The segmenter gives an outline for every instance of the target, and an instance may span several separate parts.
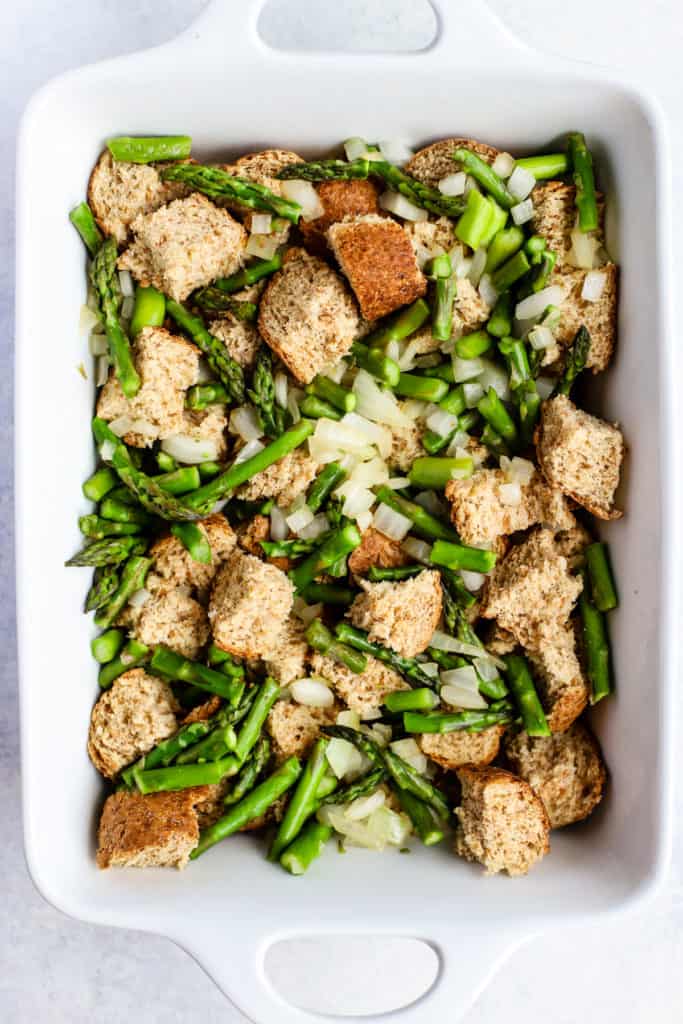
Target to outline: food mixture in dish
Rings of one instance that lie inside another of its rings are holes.
[[[85,605],[100,632],[92,641],[101,692],[92,712],[87,753],[110,787],[99,819],[98,866],[184,866],[236,832],[260,829],[269,858],[294,875],[307,871],[327,843],[402,851],[440,843],[488,871],[523,875],[550,850],[549,832],[587,818],[602,798],[607,771],[584,712],[613,689],[606,616],[618,603],[606,548],[595,536],[596,521],[621,517],[615,498],[625,446],[620,429],[578,406],[579,378],[607,370],[616,341],[617,269],[604,250],[604,198],[596,191],[591,154],[578,132],[551,153],[517,158],[480,141],[449,137],[413,152],[403,144],[347,140],[338,158],[310,161],[280,148],[243,155],[226,165],[195,162],[189,137],[111,139],[91,173],[87,199],[70,214],[89,252],[89,293],[82,314],[98,389],[93,429],[99,464],[82,489],[94,507],[78,521],[86,544],[67,564],[95,570]]]

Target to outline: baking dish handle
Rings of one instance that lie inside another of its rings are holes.
[[[458,930],[443,930],[438,936],[403,933],[403,937],[422,940],[436,952],[440,963],[436,979],[428,990],[414,1002],[395,1010],[366,1016],[354,1013],[353,1018],[367,1024],[386,1024],[393,1020],[405,1024],[442,1020],[454,1024],[463,1016],[505,960],[531,936],[502,930],[499,926],[468,925]],[[315,933],[264,936],[248,923],[222,919],[197,942],[180,937],[176,940],[212,978],[234,1005],[254,1024],[318,1024],[346,1019],[337,1015],[332,1016],[297,1007],[283,998],[270,982],[265,969],[265,956],[272,943],[293,938],[315,938]],[[353,974],[352,954],[343,966],[345,975]],[[399,933],[382,933],[373,935],[380,943],[383,934],[395,938]],[[388,992],[386,1001],[390,1006],[391,996]]]

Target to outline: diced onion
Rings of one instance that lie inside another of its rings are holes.
[[[201,356],[198,361],[198,366],[196,380],[195,382],[199,384],[207,383],[214,380],[215,376],[211,370],[206,359]]]
[[[552,378],[541,376],[536,379],[536,385],[539,396],[543,401],[549,398],[553,391],[555,386],[555,380]]]
[[[519,200],[525,200],[530,194],[536,183],[536,178],[531,172],[524,168],[517,166],[512,172],[507,183],[507,186],[512,195]]]
[[[605,287],[607,278],[605,272],[592,270],[587,273],[583,285],[581,293],[581,297],[584,301],[591,302],[599,302]]]
[[[327,419],[318,419],[312,439],[317,446],[326,447],[330,449],[355,454],[362,454],[372,442],[368,437],[365,430],[361,431],[355,421],[346,422],[347,416],[337,423]],[[369,421],[365,421],[369,426]]]
[[[358,770],[362,762],[360,753],[355,746],[348,741],[334,736],[329,742],[326,749],[326,758],[333,772],[339,780],[352,771]]]
[[[474,593],[478,592],[484,584],[486,580],[486,576],[483,574],[469,570],[460,570],[460,575],[467,590]]]
[[[120,318],[127,321],[132,317],[135,303],[133,296],[126,296],[121,303]]]
[[[474,668],[469,666],[442,673],[441,678],[444,683],[440,690],[440,696],[443,701],[452,707],[473,710],[484,709],[488,706],[486,700],[478,693],[478,678]],[[454,677],[452,681],[446,681],[446,677]],[[454,680],[457,675],[462,682]]]
[[[403,540],[409,532],[412,525],[412,521],[402,514],[396,511],[381,502],[375,512],[373,519],[373,525],[380,533],[392,540],[397,541]]]
[[[513,221],[515,225],[520,226],[532,219],[534,214],[534,207],[531,199],[527,198],[522,201],[511,208],[510,213]]]
[[[128,602],[130,606],[136,610],[144,606],[151,597],[151,593],[145,588],[141,588],[132,594]]]
[[[500,466],[509,482],[516,482],[522,485],[529,484],[536,471],[534,464],[529,460],[516,456],[511,459],[505,456],[501,456],[500,461]]]
[[[402,413],[407,417],[411,423],[421,418],[426,412],[429,403],[416,399],[410,399],[403,402],[400,408]]]
[[[239,436],[245,441],[250,441],[259,438],[263,435],[263,429],[256,409],[250,405],[244,405],[234,408],[231,412],[229,422],[229,428],[230,432]]]
[[[346,806],[345,816],[352,821],[361,821],[367,818],[376,810],[384,804],[386,798],[385,793],[382,789],[378,789],[367,796],[358,798]]]
[[[341,429],[354,432],[359,436],[365,438],[366,444],[375,445],[379,451],[380,455],[385,458],[389,455],[392,445],[392,436],[387,427],[371,420],[368,416],[362,415],[357,412],[348,413],[337,423],[328,420],[330,436],[336,436]]]
[[[592,234],[583,232],[578,229],[571,231],[571,247],[569,255],[569,262],[578,268],[589,270],[593,269],[597,264],[598,258],[599,242]]]
[[[479,284],[481,278],[484,272],[487,256],[487,250],[480,246],[474,253],[467,276],[472,285],[476,288]]]
[[[83,333],[89,333],[101,324],[100,318],[95,311],[92,310],[85,304],[81,306],[79,318],[79,331]]]
[[[497,301],[498,293],[494,286],[490,274],[484,273],[479,282],[479,293],[482,300],[488,307],[493,307]]]
[[[247,244],[244,250],[246,254],[255,256],[264,259],[272,259],[280,245],[280,241],[277,235],[269,234],[260,234],[252,233],[249,237]]]
[[[318,618],[322,614],[323,608],[322,602],[312,605],[307,604],[302,598],[298,597],[294,599],[292,609],[294,614],[307,626],[313,619]]]
[[[380,851],[384,849],[387,843],[386,835],[376,827],[371,830],[369,818],[367,823],[350,821],[346,816],[346,808],[342,805],[327,804],[321,807],[317,813],[318,821],[331,827],[345,838],[346,842],[369,849]],[[376,813],[380,813],[385,808],[380,808]]]
[[[466,178],[466,183],[464,193],[465,197],[472,191],[482,192],[478,183],[474,177],[468,174]]]
[[[272,215],[267,213],[254,213],[251,217],[251,232],[258,235],[266,235],[272,233]]]
[[[324,210],[317,192],[312,183],[301,179],[290,179],[281,182],[281,193],[286,199],[298,203],[302,209],[302,216],[304,221],[310,221],[322,216]]]
[[[366,512],[369,511],[376,500],[374,493],[366,488],[356,487],[348,493],[344,501],[343,510],[343,514],[354,519]]]
[[[113,456],[116,446],[114,442],[109,440],[106,440],[101,443],[99,451],[101,459],[105,462],[109,462]]]
[[[120,270],[118,274],[121,293],[124,298],[130,297],[134,297],[135,291],[135,285],[130,271],[126,270]]]
[[[400,193],[390,191],[386,191],[379,197],[379,206],[391,213],[406,220],[413,222],[419,222],[428,220],[428,214],[426,210],[417,206]]]
[[[393,732],[392,725],[377,722],[370,727],[363,726],[362,729],[369,737],[373,739],[382,747],[386,747],[391,740]]]
[[[349,481],[365,487],[371,487],[385,484],[388,478],[388,470],[385,462],[380,457],[376,457],[368,461],[360,463],[353,469],[349,476]]]
[[[370,527],[372,523],[372,519],[373,517],[372,512],[369,508],[367,511],[363,512],[356,516],[356,522],[359,529],[362,533]]]
[[[110,362],[108,355],[101,355],[97,357],[96,364],[96,376],[95,381],[96,387],[101,387],[107,382],[109,375]]]
[[[402,543],[402,550],[417,561],[423,564],[430,564],[431,546],[426,542],[417,538],[408,536]]]
[[[280,407],[284,409],[287,409],[288,387],[288,379],[286,374],[279,370],[274,376],[274,396],[275,400]]]
[[[301,539],[310,540],[314,540],[321,536],[329,530],[329,522],[325,513],[320,513],[313,518],[306,526],[298,530],[298,535]]]
[[[282,541],[287,538],[289,531],[286,519],[281,509],[276,504],[271,508],[270,515],[270,536],[273,541]]]
[[[531,295],[519,302],[515,308],[515,317],[519,320],[525,320],[540,317],[549,305],[558,305],[565,299],[565,293],[564,289],[557,285],[551,285],[538,292]]]
[[[91,355],[97,356],[108,355],[109,347],[106,336],[102,334],[91,333],[88,340],[88,346]]]
[[[448,457],[458,458],[460,450],[464,448],[466,450],[471,437],[464,431],[458,430],[454,435],[446,451]]]
[[[481,656],[483,652],[483,648],[477,645],[462,641],[437,629],[432,636],[429,646],[439,650],[460,654],[468,657]]]
[[[401,166],[407,162],[414,155],[412,150],[405,140],[394,139],[392,140],[383,140],[378,142],[379,150],[384,159],[390,163]]]
[[[426,771],[427,765],[427,759],[418,746],[415,740],[411,738],[400,739],[389,744],[391,750],[422,774]]]
[[[450,196],[458,196],[463,195],[466,185],[467,176],[465,172],[461,171],[446,176],[439,180],[437,186],[439,190],[443,195]]]
[[[385,805],[373,812],[367,820],[367,828],[369,833],[387,844],[400,847],[404,845],[412,830],[412,823],[406,814],[393,811]]]
[[[331,707],[334,703],[334,693],[326,683],[318,678],[310,677],[297,680],[290,685],[292,697],[297,703],[311,707]]]
[[[427,428],[442,437],[447,437],[458,427],[458,417],[451,414],[441,409],[437,408],[437,410],[429,415],[425,422]]]
[[[360,716],[358,712],[353,710],[348,709],[338,712],[336,719],[336,724],[346,726],[358,730],[360,726]]]
[[[515,161],[511,154],[505,152],[501,152],[496,157],[492,165],[492,170],[502,178],[507,179],[512,173],[515,167]]]
[[[234,461],[234,465],[240,464],[257,454],[264,449],[265,445],[257,438],[246,443],[239,451]]]
[[[368,148],[368,143],[363,139],[359,137],[353,137],[345,141],[344,148],[347,160],[351,162],[357,159],[365,156]]]
[[[393,490],[401,490],[412,485],[408,477],[392,477],[386,481],[385,486]]]
[[[463,386],[463,390],[466,406],[469,409],[474,408],[482,397],[484,396],[484,389],[481,383],[477,382],[465,382]]]
[[[553,333],[548,327],[540,325],[536,325],[528,332],[528,340],[532,348],[537,351],[545,350],[551,347],[555,344],[555,337]]]
[[[299,508],[290,515],[285,518],[288,526],[292,532],[299,536],[301,530],[311,523],[314,518],[314,513],[306,504]]]
[[[219,449],[216,439],[199,439],[180,434],[164,439],[161,444],[162,450],[184,464],[198,464],[208,461],[216,461],[219,457]]]
[[[438,678],[440,669],[438,664],[435,662],[421,662],[420,667],[421,671],[432,678]]]
[[[299,403],[304,397],[304,393],[301,389],[295,388],[289,388],[287,399],[287,409],[294,425],[301,420],[301,416],[299,408]]]
[[[417,362],[416,358],[420,353],[423,346],[423,339],[416,337],[408,342],[397,360],[402,371],[406,372],[414,368]],[[437,362],[441,361],[437,356]]]
[[[480,679],[485,682],[490,682],[500,677],[497,669],[489,657],[478,657],[473,660],[473,664]]]
[[[517,481],[501,484],[499,488],[499,498],[502,505],[510,507],[516,507],[520,505],[522,501],[522,496],[520,484]]]
[[[156,435],[157,429],[151,422],[143,419],[136,419],[125,414],[109,422],[109,427],[114,434],[118,437],[122,437],[127,434],[134,433],[147,437],[152,437]]]
[[[478,384],[479,382],[486,392],[491,387],[495,390],[501,401],[506,401],[510,398],[509,381],[509,376],[505,368],[489,359],[479,359],[482,366],[482,371],[478,378]]]
[[[374,721],[382,718],[382,710],[378,707],[373,708],[369,708],[364,710],[362,714],[362,722],[367,722]]]
[[[480,358],[465,359],[455,356],[453,359],[454,383],[461,383],[478,377],[484,370],[484,364]]]

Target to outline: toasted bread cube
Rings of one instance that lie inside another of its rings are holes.
[[[453,771],[467,764],[479,766],[490,764],[498,755],[501,738],[505,730],[505,726],[499,725],[474,733],[459,731],[442,734],[422,734],[417,737],[418,745],[425,755],[445,769]]]
[[[362,315],[367,320],[373,320],[386,315],[424,295],[427,289],[427,281],[418,266],[410,240],[399,224],[388,218],[371,214],[351,218],[332,225],[327,232],[328,242],[358,301]]]
[[[540,473],[535,472],[528,483],[521,485],[521,502],[517,505],[511,506],[503,503],[501,487],[507,483],[507,476],[499,469],[480,469],[468,479],[452,480],[446,485],[445,494],[451,505],[451,519],[463,542],[469,545],[490,545],[499,538],[541,523],[556,529],[572,527],[574,521],[562,492],[547,485]]]
[[[426,454],[422,444],[422,432],[417,423],[413,422],[402,426],[395,424],[389,427],[391,435],[391,449],[387,458],[387,464],[402,473],[407,473],[416,459]]]
[[[184,716],[180,724],[183,726],[197,722],[201,722],[206,721],[219,711],[224,701],[219,696],[214,695],[207,700],[196,706]]]
[[[246,242],[246,231],[225,209],[219,208],[202,195],[194,193],[186,198],[176,200],[152,213],[139,215],[132,223],[135,240],[119,259],[118,267],[130,270],[136,280],[143,285],[151,285],[180,302],[196,289],[209,284],[217,278],[231,275],[240,267]]]
[[[505,755],[513,771],[530,785],[543,802],[552,828],[559,828],[587,818],[601,800],[606,779],[606,771],[597,740],[584,724],[576,722],[564,732],[548,737],[531,737],[521,730],[508,735],[505,740]]]
[[[224,563],[214,582],[209,608],[209,615],[215,643],[223,649],[239,657],[250,658],[265,657],[274,649],[290,613],[293,601],[293,586],[285,574],[278,569],[236,548]]]
[[[557,254],[556,272],[573,271],[577,266],[572,262],[572,241],[571,234],[577,226],[576,187],[558,180],[550,180],[536,184],[531,194],[534,210],[531,224],[533,231],[546,239],[547,247]],[[604,217],[605,209],[603,196],[598,192],[597,199],[599,224],[598,229],[590,234],[601,246],[604,242]]]
[[[106,778],[113,778],[125,767],[153,748],[156,744],[172,735],[177,729],[176,713],[179,708],[169,684],[139,668],[129,670],[117,678],[111,687],[102,694],[92,710],[88,741],[88,753],[93,764]]]
[[[302,447],[290,452],[282,458],[254,476],[237,490],[238,497],[245,501],[256,501],[262,498],[275,498],[279,507],[286,508],[302,493],[306,490],[317,474],[318,464]]]
[[[428,647],[441,615],[442,607],[442,592],[439,572],[425,569],[416,576],[403,581],[371,583],[365,580],[360,581],[363,593],[356,597],[348,613],[354,626],[368,631],[369,639],[389,647],[404,657],[412,657],[422,652]]]
[[[179,182],[163,182],[158,171],[165,164],[138,164],[114,160],[109,150],[105,148],[94,167],[89,180],[87,198],[99,227],[105,235],[114,237],[120,247],[127,241],[132,223],[138,215],[151,213],[172,200],[188,195],[187,187]]]
[[[324,366],[337,363],[349,350],[360,329],[360,320],[355,302],[341,277],[323,261],[297,248],[290,248],[282,268],[273,276],[263,294],[259,309],[258,327],[263,338],[300,382],[309,383]]]
[[[423,148],[414,154],[405,166],[405,171],[425,184],[436,187],[439,181],[461,169],[461,165],[454,160],[452,155],[456,148],[465,148],[475,153],[488,163],[493,163],[499,152],[496,148],[472,139],[456,137],[440,140]]]
[[[618,268],[611,262],[599,268],[599,272],[605,275],[605,284],[600,298],[594,302],[586,301],[581,295],[588,270],[573,270],[554,275],[551,281],[564,289],[566,296],[560,304],[561,317],[559,326],[555,333],[559,345],[565,347],[570,345],[580,327],[584,325],[591,335],[591,344],[585,365],[595,373],[607,369],[615,349],[617,330],[617,302]]]
[[[492,622],[488,632],[485,645],[488,651],[493,654],[500,657],[507,654],[515,652],[519,645],[514,634],[500,626],[497,622]]]
[[[191,587],[204,592],[211,584],[222,563],[234,549],[237,541],[236,535],[223,515],[216,514],[199,521],[197,525],[207,538],[212,552],[212,562],[207,565],[195,561],[180,540],[172,535],[161,538],[150,549],[149,556],[154,559],[153,572],[174,587]]]
[[[209,328],[210,333],[224,343],[229,355],[245,369],[251,368],[255,361],[257,353],[261,343],[257,329],[252,323],[240,319],[233,314],[227,313],[220,318],[211,321]]]
[[[196,441],[209,442],[212,448],[215,444],[218,460],[225,458],[228,446],[226,433],[228,424],[225,404],[210,405],[206,410],[184,410],[181,434]]]
[[[324,211],[320,216],[312,220],[300,222],[300,227],[307,249],[318,255],[324,255],[327,250],[326,232],[332,224],[342,221],[346,218],[378,213],[378,190],[374,183],[368,180],[322,182],[315,187]]]
[[[190,788],[175,792],[164,792],[146,795],[123,791],[112,794],[106,800],[100,821],[98,835],[97,865],[101,869],[113,867],[185,867],[199,838],[199,830],[196,805],[207,796],[208,786]]]
[[[311,665],[313,673],[321,676],[330,683],[341,700],[352,710],[358,712],[361,718],[379,709],[388,693],[410,688],[397,672],[372,656],[368,656],[365,672],[358,674],[354,673],[344,666],[317,652],[311,657]]]
[[[526,652],[551,732],[563,732],[576,720],[586,707],[590,696],[590,690],[576,653],[576,640],[573,624],[569,623],[554,635],[535,648],[529,648]]]
[[[528,870],[549,851],[549,820],[542,802],[527,782],[501,769],[489,767],[463,767],[456,771],[462,787],[462,802],[455,812],[458,819],[456,830],[456,852],[468,860],[482,863],[488,875],[505,871],[512,877],[527,874]]]
[[[498,624],[513,634],[523,646],[539,650],[546,642],[555,640],[568,619],[574,604],[582,588],[582,580],[569,574],[566,558],[558,553],[551,530],[537,528],[532,531],[525,540],[512,548],[502,561],[498,562],[491,573],[481,611],[483,617],[497,620]]]
[[[224,170],[233,175],[261,185],[278,195],[282,194],[283,181],[277,177],[278,172],[290,164],[303,162],[302,157],[292,151],[279,149],[269,149],[243,155],[231,164],[221,165]]]
[[[296,756],[302,759],[306,758],[320,733],[321,726],[334,724],[339,709],[339,704],[329,708],[320,708],[301,705],[292,701],[280,700],[275,703],[268,716],[266,727],[273,744],[273,753],[276,763],[281,763],[290,757]]]
[[[421,268],[434,256],[450,252],[457,242],[453,220],[443,216],[436,219],[413,222],[405,222],[403,229],[411,240],[418,264]]]
[[[305,676],[309,653],[309,648],[305,638],[305,628],[303,622],[291,614],[286,621],[277,639],[273,649],[267,653],[264,659],[266,669],[269,675],[273,676],[282,686],[286,686],[298,679]]]
[[[210,633],[206,610],[199,602],[187,594],[184,588],[171,585],[152,574],[148,577],[147,588],[152,593],[140,610],[134,610],[132,632],[139,641],[151,647],[161,644],[181,655],[192,660],[196,659],[208,641]]]
[[[619,483],[620,470],[624,454],[623,436],[618,428],[578,408],[565,395],[559,395],[543,403],[536,441],[537,456],[541,469],[549,483],[569,496],[598,518],[605,519],[620,518],[623,513],[614,507],[614,496]]]
[[[570,569],[577,569],[582,562],[584,549],[593,542],[593,537],[583,524],[575,520],[572,525],[557,532],[555,536],[555,544],[558,552],[566,558]]]
[[[369,526],[362,534],[361,543],[349,556],[348,565],[350,572],[359,575],[365,575],[372,566],[387,568],[399,567],[410,563],[410,557],[402,550],[400,542],[392,540],[374,528]]]
[[[97,415],[109,422],[123,416],[130,418],[140,429],[128,431],[123,438],[127,444],[138,447],[151,446],[155,440],[163,439],[182,432],[185,423],[184,414],[185,390],[197,381],[199,362],[199,352],[195,346],[161,328],[146,327],[141,331],[133,348],[134,362],[141,381],[141,388],[132,400],[125,397],[113,369],[100,393],[97,404]]]

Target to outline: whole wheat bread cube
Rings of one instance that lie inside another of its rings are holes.
[[[452,155],[456,148],[465,148],[475,153],[488,163],[492,164],[499,152],[496,148],[475,140],[461,137],[455,137],[437,141],[417,151],[406,164],[405,171],[422,182],[435,187],[441,179],[450,175],[461,169],[459,164],[454,160]]]
[[[196,805],[208,796],[209,787],[205,786],[176,791],[144,795],[134,792],[119,791],[109,796],[104,805],[98,831],[97,866],[102,869],[113,867],[185,867],[199,838],[199,830]]]
[[[302,220],[299,225],[307,248],[316,255],[323,255],[328,251],[326,233],[331,225],[346,218],[378,213],[378,189],[371,180],[353,180],[351,181],[332,181],[319,183],[316,188],[323,211],[321,215],[309,221]]]
[[[535,648],[526,648],[526,653],[549,726],[552,732],[563,732],[577,719],[587,706],[590,694],[589,686],[576,653],[576,641],[573,623],[571,621]]]
[[[499,725],[474,733],[459,731],[442,734],[422,734],[417,737],[418,745],[425,755],[445,769],[453,771],[465,765],[481,766],[490,764],[498,755],[501,738],[505,730],[504,726]]]
[[[274,648],[289,616],[293,601],[293,585],[282,571],[236,548],[224,563],[214,582],[208,613],[215,643],[223,649],[239,657],[256,658],[267,656]]]
[[[273,743],[273,754],[277,764],[281,763],[291,756],[306,758],[313,744],[318,737],[322,726],[334,724],[341,705],[335,705],[329,708],[320,708],[301,705],[292,701],[280,700],[275,703],[268,716],[266,727]]]
[[[549,249],[556,253],[557,257],[555,268],[557,272],[572,271],[576,268],[571,259],[572,241],[571,235],[577,224],[576,189],[574,185],[555,180],[536,183],[531,194],[534,210],[531,224],[533,232],[539,234],[545,238]],[[596,194],[599,222],[596,232],[590,232],[590,237],[595,239],[601,247],[604,242],[604,199],[601,193]]]
[[[365,580],[360,581],[362,592],[355,599],[348,613],[353,625],[368,632],[369,639],[389,647],[404,657],[413,657],[427,649],[441,616],[442,606],[442,591],[439,572],[424,570],[416,576],[403,581],[371,583]]]
[[[397,672],[374,657],[368,656],[365,670],[358,675],[330,658],[317,652],[311,657],[311,665],[313,673],[322,677],[329,682],[340,699],[352,710],[358,712],[361,717],[374,712],[381,707],[388,693],[409,688],[408,684]]]
[[[367,574],[370,567],[393,568],[409,564],[411,559],[403,550],[400,543],[387,537],[373,527],[369,527],[361,534],[361,544],[349,555],[348,564],[350,572],[361,576]]]
[[[555,332],[556,339],[560,346],[565,348],[570,345],[580,327],[585,326],[592,338],[585,366],[596,373],[606,370],[610,362],[616,345],[617,327],[618,267],[613,263],[608,263],[598,269],[605,277],[605,283],[598,301],[588,301],[582,298],[582,292],[588,270],[567,270],[560,274],[553,275],[552,284],[559,285],[566,294],[559,307],[561,314],[559,326]]]

